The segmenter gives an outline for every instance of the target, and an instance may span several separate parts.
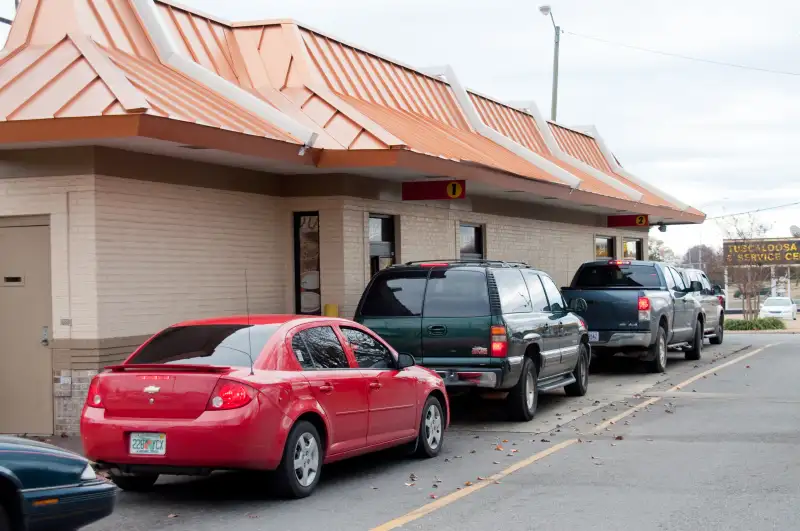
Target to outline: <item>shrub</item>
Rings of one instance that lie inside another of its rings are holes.
[[[786,327],[784,321],[776,318],[761,318],[750,320],[732,319],[725,319],[725,330],[744,331],[771,330],[784,330]]]

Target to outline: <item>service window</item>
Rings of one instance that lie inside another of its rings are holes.
[[[353,350],[359,368],[366,369],[390,369],[395,368],[396,364],[393,356],[389,350],[376,339],[370,335],[360,330],[347,327],[341,327],[340,329]]]
[[[523,270],[522,274],[525,280],[530,294],[533,311],[538,312],[543,312],[548,305],[548,303],[541,280],[539,275],[530,270]]]
[[[613,259],[616,257],[615,244],[615,237],[596,236],[595,239],[595,255],[596,259]]]
[[[361,314],[365,317],[419,317],[422,313],[423,297],[425,292],[427,271],[396,272],[384,272],[377,276],[370,286],[361,308]]]
[[[505,314],[516,313],[526,313],[532,311],[532,307],[529,293],[520,271],[516,269],[498,269],[492,271],[497,287],[501,305],[502,312]]]
[[[483,227],[479,225],[461,224],[460,229],[460,258],[466,260],[480,260],[484,258],[484,234]]]
[[[643,260],[643,240],[639,239],[629,239],[625,238],[623,244],[623,258],[627,259],[636,260]]]
[[[303,330],[297,333],[293,339],[293,350],[298,360],[304,368],[323,369],[345,369],[350,367],[343,349],[333,329],[329,326],[322,326]],[[308,355],[310,362],[305,359]]]
[[[478,271],[468,271],[456,269],[436,270],[432,271],[425,294],[424,317],[436,317],[445,318],[490,316],[490,309],[487,282],[485,273]]]

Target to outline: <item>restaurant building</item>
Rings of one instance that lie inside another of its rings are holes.
[[[532,103],[508,104],[465,88],[449,66],[418,70],[289,20],[234,23],[162,0],[23,0],[0,58],[0,405],[0,433],[75,433],[90,379],[98,370],[122,360],[149,335],[182,319],[255,312],[335,313],[351,317],[370,274],[393,263],[429,259],[475,258],[524,261],[551,273],[559,284],[567,283],[578,264],[595,256],[641,258],[647,251],[647,226],[703,222],[703,214],[625,171],[596,130],[572,128],[546,121]]]

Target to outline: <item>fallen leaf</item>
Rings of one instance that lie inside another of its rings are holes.
[[[651,438],[645,439],[649,442],[653,442],[653,439]]]
[[[180,515],[172,513],[174,514],[169,514],[167,518],[173,519],[171,518],[176,518]]]
[[[552,442],[550,440],[546,439],[541,439],[541,442],[546,443]]]
[[[445,458],[444,461],[444,462],[449,463],[450,461],[450,459],[449,458]]]
[[[418,477],[415,473],[411,473],[409,477],[410,481],[415,481],[419,478]]]
[[[512,453],[508,453],[507,456],[512,457],[515,455]]]
[[[457,455],[453,457],[456,459],[461,459],[462,457],[461,455]]]
[[[512,453],[516,453],[520,450],[516,449],[512,449],[511,452]]]
[[[439,497],[435,494],[431,494],[428,496],[432,499],[436,499]]]
[[[493,461],[493,464],[498,465],[496,464],[500,464],[500,462],[498,461]]]
[[[497,445],[495,448],[496,451],[503,451],[504,449],[501,445]]]
[[[746,369],[750,369],[751,368],[749,364],[748,366],[747,364]]]
[[[500,484],[500,481],[494,481],[494,484]]]
[[[584,442],[581,440],[583,439],[578,438],[577,442],[580,443]]]
[[[616,446],[616,443],[611,443],[612,448],[613,447]]]
[[[438,485],[434,483],[432,486],[432,488],[433,488],[437,489],[438,487]]]
[[[475,439],[479,439],[480,437],[479,435],[475,435],[474,438]]]
[[[434,479],[435,484],[436,483],[441,483],[443,482],[440,478],[436,477]]]
[[[375,490],[379,490],[379,487],[375,486],[373,486],[372,489]]]
[[[470,481],[466,481],[464,484],[464,486],[468,487],[473,485],[474,484]]]
[[[404,486],[410,487],[415,486],[415,483],[413,482],[408,482],[404,484],[406,485]]]
[[[615,440],[622,440],[625,438],[621,435],[619,435],[615,437]]]
[[[478,476],[477,479],[479,481],[483,481],[487,478],[480,476]]]
[[[477,452],[477,450],[474,450],[474,449],[469,452],[472,454],[476,454]]]
[[[505,443],[507,443],[510,441],[506,439],[501,442]]]

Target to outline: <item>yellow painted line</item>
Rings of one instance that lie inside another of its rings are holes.
[[[574,438],[562,442],[522,460],[499,472],[469,486],[440,498],[397,518],[373,528],[369,531],[388,531],[396,529],[445,507],[482,489],[498,481],[515,472],[533,464],[542,459],[577,443],[580,439]],[[694,382],[703,377],[755,355],[775,345],[770,344],[703,372],[671,388],[666,392],[673,392]],[[594,431],[600,431],[646,407],[660,401],[664,397],[655,397],[647,400],[596,427]]]
[[[504,470],[460,490],[444,496],[434,501],[395,519],[371,529],[371,531],[386,531],[393,530],[436,511],[484,488],[505,477],[546,457],[578,442],[578,439],[571,439],[555,445],[524,460],[518,462]]]

